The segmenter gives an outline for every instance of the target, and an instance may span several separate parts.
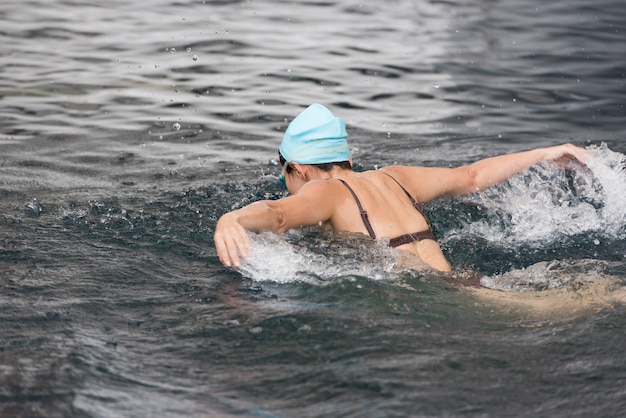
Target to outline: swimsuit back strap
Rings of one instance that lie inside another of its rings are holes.
[[[386,175],[392,179],[404,192],[410,200],[413,206],[424,216],[424,214],[420,205],[412,196],[402,185],[401,183],[397,181],[394,177],[387,173],[383,171],[381,172]]]
[[[436,241],[433,232],[429,229],[419,232],[406,234],[389,240],[389,247],[395,248],[402,245],[414,242],[418,242],[424,240],[431,240]]]
[[[368,217],[367,213],[362,206],[360,201],[355,193],[351,187],[342,179],[338,179],[351,193],[358,207],[363,222],[371,238],[376,239],[376,235],[372,227]]]
[[[423,216],[428,226],[428,231],[432,231],[432,229],[429,221],[422,209],[420,203],[415,200],[411,195],[402,185],[402,184],[389,174],[383,171],[382,172],[393,180],[402,189],[410,200],[415,209]]]

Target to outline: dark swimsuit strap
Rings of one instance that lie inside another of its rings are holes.
[[[428,229],[418,232],[414,233],[410,233],[394,238],[390,239],[389,245],[394,248],[399,246],[417,241],[425,240],[429,239],[430,240],[436,241],[433,233],[427,218],[424,213],[420,205],[402,185],[401,183],[397,181],[394,177],[387,173],[383,172],[386,175],[392,179],[405,193],[410,200],[415,209],[423,216],[428,225]]]
[[[430,240],[437,241],[431,229],[427,229],[419,232],[414,233],[410,233],[394,238],[390,239],[389,244],[390,247],[395,248],[401,245],[407,244],[424,240]]]
[[[422,209],[420,205],[412,196],[402,185],[401,183],[397,181],[394,177],[387,173],[383,171],[380,171],[384,174],[391,178],[404,192],[410,200],[415,209],[427,220]],[[429,227],[430,229],[430,224]]]
[[[366,228],[371,238],[376,239],[376,235],[372,227],[368,217],[367,213],[362,206],[360,201],[357,196],[353,190],[343,179],[337,179],[343,183],[350,192],[355,200],[357,205],[360,212],[361,217]]]

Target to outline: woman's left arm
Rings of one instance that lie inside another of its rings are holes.
[[[582,163],[585,163],[587,151],[571,144],[562,145],[544,148],[540,148],[527,151],[487,158],[461,168],[468,171],[468,175],[472,180],[472,191],[485,189],[501,182],[541,161],[553,161],[565,158],[572,159],[576,159]],[[468,191],[463,191],[462,195]]]
[[[442,196],[454,196],[468,194],[485,189],[501,182],[541,161],[552,161],[564,158],[576,159],[584,163],[588,151],[570,144],[565,144],[557,146],[501,155],[484,159],[471,164],[455,168],[437,168],[397,166],[389,169],[399,174],[403,182],[420,202],[426,202]]]

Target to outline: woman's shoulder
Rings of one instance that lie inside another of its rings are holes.
[[[382,175],[386,177],[390,176],[397,181],[403,183],[410,182],[421,172],[428,169],[424,167],[416,166],[394,165],[390,165],[392,166],[387,166],[375,171],[378,175]]]

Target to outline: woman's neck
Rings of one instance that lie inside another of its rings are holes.
[[[338,166],[334,166],[331,171],[319,173],[321,174],[321,178],[326,179],[335,179],[341,177],[342,177],[353,172],[351,169],[343,168]]]

